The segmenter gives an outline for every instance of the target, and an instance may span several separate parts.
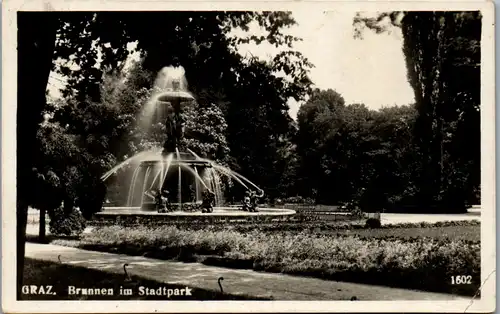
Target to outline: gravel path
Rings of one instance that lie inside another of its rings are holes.
[[[61,263],[115,273],[123,274],[123,266],[126,262],[130,265],[127,269],[131,274],[160,282],[186,285],[190,287],[211,290],[218,290],[217,278],[223,277],[224,292],[232,294],[243,294],[262,297],[270,297],[275,300],[349,300],[354,296],[359,300],[468,300],[463,297],[452,295],[353,283],[330,281],[313,278],[258,272],[250,270],[240,270],[209,266],[197,263],[186,263],[153,259],[140,256],[132,256],[90,251],[47,244],[26,243],[26,257],[47,261],[57,262],[60,254]]]

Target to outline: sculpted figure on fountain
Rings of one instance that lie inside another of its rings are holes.
[[[170,211],[170,204],[168,196],[169,196],[169,192],[165,189],[161,190],[157,189],[147,194],[151,194],[154,198],[157,212],[161,213],[165,213]]]
[[[215,201],[215,193],[208,189],[203,192],[202,208],[202,212],[205,213],[209,213],[213,212],[213,208]]]
[[[242,207],[241,209],[244,211],[254,212],[258,212],[258,202],[259,200],[262,196],[262,194],[257,194],[257,192],[255,191],[247,190],[244,197]]]
[[[164,151],[163,149],[164,154],[169,154],[167,153],[175,152],[175,149],[180,147],[183,137],[184,139],[185,125],[185,120],[184,116],[181,111],[174,111],[168,115],[165,124],[166,128],[167,138],[164,143]]]

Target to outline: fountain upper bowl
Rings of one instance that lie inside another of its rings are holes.
[[[189,92],[177,90],[169,90],[171,91],[166,91],[162,92],[156,96],[156,100],[159,101],[166,102],[170,102],[178,100],[183,101],[188,101],[196,99],[189,93]]]

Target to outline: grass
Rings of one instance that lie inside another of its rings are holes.
[[[339,235],[343,236],[346,235],[355,235],[364,239],[370,239],[374,238],[387,239],[391,238],[409,240],[416,238],[420,238],[424,237],[439,240],[456,240],[478,242],[481,240],[480,227],[479,225],[472,225],[470,226],[449,226],[441,227],[419,228],[392,228],[370,229],[359,229],[335,231],[324,231],[332,236]]]
[[[376,229],[365,228],[363,224],[355,224],[344,222],[322,222],[318,223],[306,222],[301,223],[293,222],[267,223],[253,223],[199,224],[180,223],[174,224],[178,229],[196,231],[211,231],[215,232],[228,231],[233,231],[241,233],[247,233],[257,231],[271,235],[277,233],[285,234],[309,233],[313,235],[325,235],[333,237],[344,236],[356,236],[365,239],[379,238],[380,239],[395,239],[408,240],[425,237],[440,240],[459,240],[477,242],[481,241],[480,223],[476,221],[462,221],[464,222],[426,223],[387,225]],[[159,226],[149,226],[153,229]],[[129,226],[134,228],[139,226]]]
[[[192,289],[192,296],[172,296],[169,298],[166,296],[142,296],[137,293],[138,287],[142,286],[154,289],[161,287],[165,287],[168,289],[182,289],[186,286],[160,283],[155,281],[133,276],[131,281],[125,281],[124,275],[113,274],[91,269],[60,264],[26,258],[23,282],[26,285],[53,285],[52,291],[57,293],[57,295],[40,295],[42,294],[23,295],[22,300],[255,300],[258,298],[247,296],[222,294],[219,292],[195,288]],[[92,296],[72,295],[68,295],[68,286],[75,286],[83,288],[112,288],[115,295],[96,295]],[[133,289],[134,292],[132,296],[124,295],[119,295],[120,287]]]
[[[467,295],[473,295],[479,287],[480,273],[480,242],[472,240],[426,237],[422,231],[418,237],[384,237],[370,237],[369,233],[386,232],[390,229],[359,229],[367,234],[363,236],[344,235],[339,237],[328,234],[305,232],[279,232],[269,233],[258,230],[244,233],[232,230],[182,230],[173,226],[149,227],[121,227],[116,226],[99,228],[88,234],[83,235],[80,241],[54,240],[55,244],[75,246],[80,248],[133,255],[143,255],[163,259],[200,260],[232,263],[234,267],[247,267],[257,270],[318,277],[327,279],[375,284]],[[451,275],[472,275],[473,285],[451,285]],[[400,232],[405,228],[394,228]],[[433,228],[421,228],[425,230]]]

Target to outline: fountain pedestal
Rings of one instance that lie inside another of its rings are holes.
[[[156,211],[157,209],[155,198],[149,195],[155,195],[161,191],[168,191],[167,195],[171,210],[181,209],[182,204],[186,204],[201,203],[202,197],[202,193],[210,184],[206,178],[205,171],[213,166],[210,163],[198,160],[191,160],[186,158],[186,154],[179,154],[179,160],[175,159],[170,161],[166,160],[152,160],[140,162],[138,176],[142,182],[136,182],[135,186],[134,197],[131,201],[130,206],[140,206],[142,211]]]

